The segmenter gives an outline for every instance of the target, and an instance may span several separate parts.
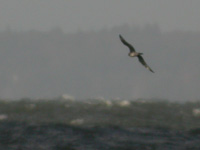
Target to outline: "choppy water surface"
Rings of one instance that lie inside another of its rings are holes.
[[[159,102],[131,101],[90,100],[80,101],[58,100],[44,100],[32,101],[28,100],[16,101],[0,101],[0,149],[5,150],[136,150],[190,150],[200,150],[200,102],[195,102],[179,103]]]

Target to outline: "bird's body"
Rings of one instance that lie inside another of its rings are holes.
[[[141,55],[141,53],[134,52],[130,52],[128,55],[131,57],[138,57],[136,56]]]
[[[146,68],[153,73],[155,72],[146,64],[146,63],[141,55],[143,55],[143,53],[137,52],[135,50],[133,46],[126,41],[125,40],[120,34],[119,37],[122,43],[128,47],[130,51],[128,55],[131,57],[138,57],[139,62]]]

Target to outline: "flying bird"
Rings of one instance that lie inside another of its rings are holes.
[[[134,47],[126,41],[125,40],[120,34],[119,37],[122,43],[128,47],[130,51],[128,55],[131,57],[138,57],[139,62],[146,68],[153,73],[155,72],[147,65],[147,64],[141,55],[143,55],[143,53],[137,52],[136,52]]]

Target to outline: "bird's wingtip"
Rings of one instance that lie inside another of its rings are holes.
[[[151,69],[149,70],[153,73],[156,73]]]
[[[119,38],[122,40],[124,40],[124,39],[121,34],[119,34]]]
[[[148,65],[146,68],[153,73],[155,73]]]

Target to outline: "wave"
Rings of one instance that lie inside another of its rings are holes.
[[[103,149],[108,150],[115,149],[119,150],[124,149],[136,149],[140,150],[153,149],[159,150],[186,149],[200,149],[199,140],[198,135],[192,135],[187,132],[160,128],[124,128],[115,126],[101,127],[83,127],[63,124],[49,123],[41,125],[42,124],[34,124],[18,122],[4,122],[0,124],[0,141],[1,139],[0,149],[7,149],[11,150],[18,149],[32,149],[55,150],[59,150],[63,149],[72,150],[85,150],[83,149],[92,150],[101,150]]]
[[[93,99],[83,100],[79,100],[55,99],[53,100],[30,100],[8,101],[0,100],[0,121],[18,121],[38,124],[49,123],[60,123],[68,125],[88,127],[97,126],[101,127],[104,126],[116,126],[128,128],[134,127],[163,128],[169,128],[173,129],[186,130],[195,129],[200,126],[200,117],[199,113],[200,107],[200,102],[194,102],[176,103],[164,101],[145,101],[117,100]]]

